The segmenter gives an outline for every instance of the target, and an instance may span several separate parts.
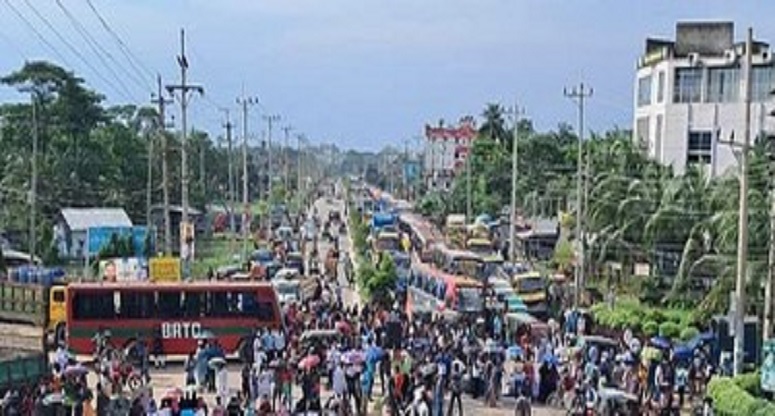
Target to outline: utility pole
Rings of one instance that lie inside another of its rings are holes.
[[[516,264],[516,224],[517,220],[516,209],[518,166],[518,151],[519,129],[520,118],[524,113],[524,109],[520,109],[516,102],[512,111],[514,117],[513,134],[512,157],[511,195],[510,206],[509,248],[509,260],[512,264]]]
[[[297,137],[297,192],[302,196],[302,165],[303,161],[302,148],[302,141],[305,139],[303,134],[298,134]]]
[[[284,136],[284,144],[282,149],[283,151],[282,157],[283,155],[284,185],[284,189],[287,197],[290,195],[289,182],[289,164],[288,157],[289,135],[292,128],[289,124],[288,126],[283,126]]]
[[[465,164],[466,176],[466,222],[473,222],[472,194],[471,177],[471,162],[473,146],[469,140],[469,145],[467,149]]]
[[[157,92],[151,101],[153,104],[157,104],[158,108],[158,114],[157,133],[160,137],[161,141],[162,177],[163,209],[164,243],[164,252],[165,256],[172,256],[172,238],[170,212],[169,191],[168,164],[167,156],[168,148],[166,129],[167,125],[166,122],[165,109],[166,105],[173,103],[173,100],[164,99],[161,76],[157,74]]]
[[[37,107],[37,97],[34,89],[31,93],[32,127],[32,133],[33,139],[31,169],[31,182],[29,198],[30,207],[29,240],[29,251],[30,259],[34,262],[36,253],[37,237],[36,226],[37,204],[38,166],[38,143],[39,139]]]
[[[575,278],[574,305],[577,309],[580,305],[580,296],[583,289],[585,278],[585,245],[583,235],[583,221],[584,209],[583,205],[586,176],[584,161],[584,153],[583,149],[584,137],[584,117],[585,103],[586,99],[592,96],[593,90],[589,88],[582,81],[578,88],[564,89],[564,95],[574,101],[578,107],[578,148],[577,171],[576,237],[577,247],[577,259],[575,271]]]
[[[147,178],[146,201],[146,224],[148,232],[150,232],[151,222],[151,213],[153,190],[153,166],[154,144],[153,136],[149,134],[146,126],[142,129],[144,130],[143,134],[148,142],[147,169]]]
[[[241,255],[242,262],[246,261],[247,257],[249,233],[251,228],[250,223],[250,212],[248,182],[248,112],[250,106],[258,104],[258,99],[254,97],[245,97],[243,90],[243,94],[236,102],[242,106],[242,163],[243,167],[242,176],[242,184],[243,188],[242,197],[243,206],[242,231],[243,245]]]
[[[182,132],[181,145],[181,176],[182,190],[181,251],[181,255],[183,274],[185,278],[190,278],[190,262],[193,257],[194,228],[189,219],[189,177],[187,155],[187,112],[189,93],[196,92],[200,94],[204,94],[203,86],[190,84],[187,81],[188,62],[185,53],[185,31],[181,28],[181,53],[177,58],[181,71],[181,83],[178,85],[167,85],[167,90],[173,95],[176,91],[180,92],[179,99],[181,106],[181,128]],[[188,235],[190,230],[191,235]]]
[[[280,120],[280,115],[265,115],[261,117],[267,122],[268,162],[268,168],[267,172],[268,180],[268,192],[267,199],[271,198],[271,195],[273,187],[274,171],[273,167],[272,142],[272,131],[273,123]]]
[[[773,285],[775,285],[775,136],[767,136],[768,146],[768,154],[770,161],[770,167],[769,171],[770,177],[770,186],[769,190],[770,206],[770,231],[769,242],[768,265],[768,273],[765,288],[765,293],[763,339],[768,339],[772,337],[773,321]],[[775,116],[775,109],[768,114],[771,117]],[[775,94],[774,90],[771,94]]]
[[[734,375],[742,374],[744,357],[744,319],[746,312],[746,303],[745,294],[747,275],[748,233],[748,177],[749,151],[751,140],[751,127],[750,123],[751,105],[752,67],[752,46],[753,30],[749,27],[746,41],[745,52],[745,87],[744,91],[745,123],[744,141],[742,146],[740,162],[740,183],[738,237],[736,281],[736,292],[734,334]]]
[[[230,231],[230,253],[234,253],[234,246],[236,234],[235,220],[234,216],[235,210],[235,193],[233,177],[234,177],[233,166],[233,152],[232,131],[233,125],[230,120],[230,114],[228,109],[224,109],[226,120],[224,127],[226,129],[227,151],[228,177],[228,207]]]

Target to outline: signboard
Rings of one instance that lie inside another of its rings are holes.
[[[762,350],[763,354],[763,360],[761,368],[761,389],[765,391],[775,392],[775,337],[764,341]]]
[[[99,267],[99,274],[104,281],[114,282],[119,281],[142,281],[147,280],[147,274],[145,264],[136,258],[100,260]]]
[[[140,226],[134,227],[99,227],[89,228],[87,232],[87,255],[92,256],[96,255],[106,246],[110,243],[114,235],[119,238],[124,239],[131,235],[132,240],[132,244],[135,256],[142,256],[145,250],[146,237],[147,233],[147,227]],[[154,250],[151,247],[151,252]]]
[[[149,274],[151,282],[177,282],[181,280],[181,270],[180,259],[173,257],[160,257],[156,258],[152,258],[149,263]]]

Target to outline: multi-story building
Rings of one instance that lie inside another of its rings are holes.
[[[733,140],[741,143],[745,135],[745,41],[734,41],[734,24],[730,22],[692,22],[677,24],[675,40],[647,39],[645,53],[638,61],[634,100],[634,139],[644,152],[663,164],[672,165],[676,173],[683,173],[689,165],[698,164],[711,175],[722,174],[737,165],[732,146],[724,143]],[[775,65],[769,44],[754,40],[752,49],[751,106],[751,139],[775,130],[775,120],[767,115],[774,108],[771,93],[775,85]]]
[[[436,127],[425,125],[424,178],[427,189],[449,190],[456,174],[463,171],[469,151],[477,134],[474,118],[469,116],[461,119],[457,126],[444,126],[443,121]]]

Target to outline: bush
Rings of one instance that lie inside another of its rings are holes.
[[[739,377],[735,379],[724,377],[716,377],[712,378],[707,387],[707,393],[713,400],[716,413],[720,415],[771,415],[775,414],[775,405],[765,400],[756,398],[737,383],[750,383],[753,377],[746,374],[743,382]]]
[[[686,327],[681,330],[681,331],[679,336],[680,340],[685,342],[690,340],[697,336],[699,332],[696,328],[692,327]]]
[[[761,384],[761,376],[759,372],[757,372],[742,374],[733,378],[736,385],[744,390],[748,393],[755,397],[762,397]]]
[[[667,321],[659,324],[659,334],[660,336],[672,339],[677,338],[681,332],[680,326],[676,322]]]
[[[643,332],[644,332],[646,336],[651,337],[657,335],[659,329],[659,325],[654,321],[647,321],[643,326]]]

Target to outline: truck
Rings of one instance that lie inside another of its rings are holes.
[[[0,328],[0,396],[4,396],[11,389],[19,389],[25,387],[34,388],[51,375],[46,345],[42,327],[36,327],[1,323]]]
[[[42,337],[50,344],[57,344],[65,341],[66,335],[66,283],[60,274],[36,268],[12,269],[8,274],[8,279],[0,282],[0,322],[8,324],[22,325],[42,329]]]
[[[380,212],[378,213],[374,213],[371,219],[371,226],[370,226],[372,234],[375,235],[382,231],[390,231],[395,232],[397,225],[397,215],[390,213]]]

